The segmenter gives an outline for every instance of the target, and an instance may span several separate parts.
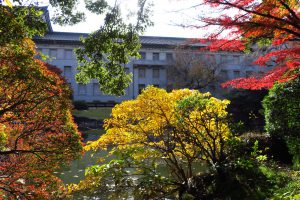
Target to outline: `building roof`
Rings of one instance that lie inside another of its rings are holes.
[[[51,22],[49,14],[48,7],[39,7],[39,9],[43,11],[43,18],[47,24],[48,30],[46,34],[42,37],[35,37],[34,39],[37,43],[56,44],[71,44],[80,45],[81,43],[80,38],[83,37],[88,37],[88,33],[65,32],[54,32],[52,28]],[[195,40],[187,38],[171,37],[144,36],[140,36],[140,41],[142,45],[142,47],[147,48],[173,48],[177,47],[181,45],[186,45],[193,48],[193,47],[197,48],[201,47],[206,46],[205,44],[197,42],[195,42]]]
[[[35,37],[34,39],[37,43],[58,44],[76,44],[80,45],[81,43],[80,38],[83,37],[83,38],[88,37],[89,34],[85,33],[62,32],[55,32],[51,31],[53,32],[49,32],[43,37]],[[182,45],[190,44],[191,45],[193,39],[174,37],[167,37],[147,36],[140,36],[140,41],[143,47],[150,47],[157,48],[161,47],[166,48],[173,48]],[[205,44],[195,43],[197,44],[192,44],[192,46],[196,46],[198,47],[205,46]]]
[[[53,28],[52,27],[49,13],[48,6],[42,6],[37,8],[39,9],[43,12],[42,16],[43,20],[47,23],[48,32],[53,32]]]

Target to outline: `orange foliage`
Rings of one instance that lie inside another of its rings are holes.
[[[272,87],[275,82],[284,82],[294,78],[298,75],[300,58],[299,40],[300,36],[300,2],[297,0],[266,0],[262,1],[254,0],[204,0],[204,4],[208,5],[215,9],[219,9],[225,13],[218,17],[205,17],[201,18],[206,27],[215,26],[221,27],[208,38],[218,42],[212,42],[210,46],[211,50],[221,49],[222,50],[233,50],[235,45],[239,50],[267,40],[272,46],[278,46],[278,50],[274,50],[263,55],[255,63],[263,66],[268,62],[273,61],[274,69],[270,71],[260,78],[240,78],[223,84],[224,87],[230,86],[247,89],[255,89],[268,88]],[[226,40],[218,40],[225,31],[230,33],[225,35]],[[238,39],[241,44],[235,44]]]
[[[63,196],[63,185],[59,179],[51,174],[62,165],[80,156],[82,151],[81,138],[70,112],[71,108],[71,102],[69,99],[70,89],[66,82],[53,69],[49,70],[46,65],[42,62],[33,58],[35,54],[34,43],[28,39],[24,39],[22,43],[17,46],[9,44],[0,47],[0,158],[0,199],[5,197],[8,199],[56,199]]]

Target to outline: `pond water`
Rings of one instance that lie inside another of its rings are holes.
[[[61,168],[62,169],[54,173],[66,184],[76,183],[74,184],[76,184],[80,182],[80,180],[84,179],[85,169],[90,166],[96,164],[98,159],[101,158],[105,157],[108,153],[107,151],[100,151],[96,152],[91,151],[87,152],[86,152],[82,159],[72,161],[71,165],[70,166]],[[105,131],[97,129],[99,130],[87,131],[85,134],[85,142],[89,141],[93,141],[97,140],[103,132]],[[172,175],[166,166],[162,163],[162,164],[158,166],[157,172],[160,174],[164,175],[166,177],[171,177]],[[207,168],[204,163],[196,163],[193,165],[194,171],[195,173],[204,172],[208,169]]]
[[[95,164],[99,158],[104,157],[107,155],[107,151],[100,151],[96,152],[88,151],[90,152],[86,152],[82,158],[83,159],[72,161],[71,165],[66,167],[60,168],[62,169],[54,173],[61,179],[62,179],[65,184],[76,183],[77,183],[84,178],[85,170],[88,167]],[[103,130],[92,130],[94,131],[89,131],[86,133],[85,142],[88,141],[94,141],[98,139],[103,132]]]

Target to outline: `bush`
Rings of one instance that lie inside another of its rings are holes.
[[[235,89],[226,94],[225,97],[226,99],[230,100],[231,103],[228,105],[227,110],[231,115],[234,123],[239,123],[240,121],[243,125],[243,131],[239,128],[240,133],[251,131],[263,131],[264,123],[264,117],[261,111],[263,107],[262,106],[262,102],[263,98],[267,95],[267,91],[265,90],[254,91],[250,90]]]
[[[84,101],[75,101],[73,102],[74,108],[74,109],[79,110],[87,110],[88,108],[88,104]]]
[[[290,154],[293,156],[293,162],[295,167],[300,167],[300,139],[299,135],[300,125],[300,100],[299,96],[300,92],[300,77],[299,77],[292,81],[280,84],[276,84],[269,92],[269,95],[265,98],[263,102],[263,106],[265,110],[266,130],[272,137],[285,140]]]

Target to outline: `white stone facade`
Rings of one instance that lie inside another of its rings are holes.
[[[117,102],[134,98],[139,94],[140,90],[148,85],[153,85],[162,88],[166,88],[168,84],[167,75],[167,68],[173,66],[175,57],[174,49],[179,45],[186,43],[188,39],[182,38],[156,37],[141,36],[142,49],[140,49],[141,59],[137,60],[132,60],[126,67],[128,72],[133,73],[133,81],[130,86],[126,91],[126,95],[121,97],[105,95],[99,90],[98,82],[94,80],[90,83],[86,85],[76,83],[75,79],[76,69],[78,64],[73,50],[81,46],[79,38],[81,36],[86,37],[86,34],[74,33],[50,32],[42,38],[36,38],[35,40],[38,50],[44,54],[49,56],[47,62],[60,68],[63,72],[63,74],[71,85],[73,90],[73,100],[75,101],[82,100],[88,102],[93,102],[97,101],[104,102],[108,102],[112,101]],[[248,56],[240,52],[236,53],[222,52],[208,52],[204,53],[196,50],[202,46],[198,44],[194,49],[194,51],[199,53],[199,56],[205,56],[204,59],[208,57],[215,59],[217,63],[222,63],[222,67],[217,72],[226,79],[228,79],[249,76],[254,73],[258,74],[270,69],[256,66],[249,64]]]

